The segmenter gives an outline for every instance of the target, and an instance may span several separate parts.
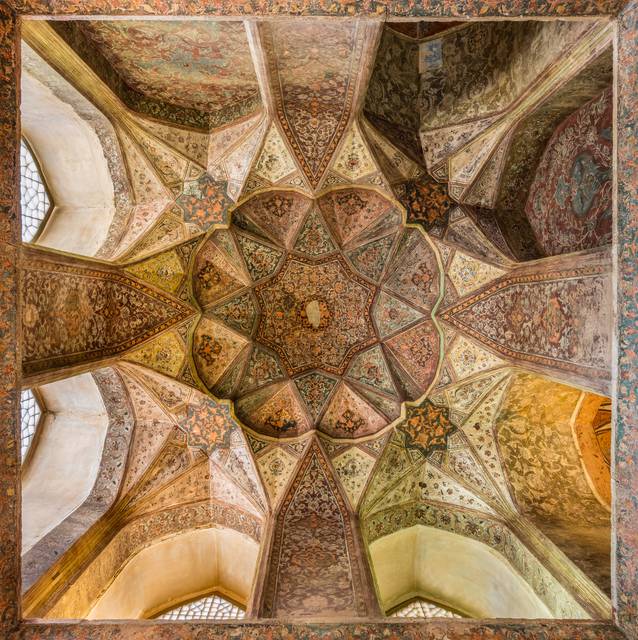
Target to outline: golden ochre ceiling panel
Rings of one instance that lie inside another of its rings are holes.
[[[592,489],[578,449],[574,422],[576,413],[582,401],[578,390],[529,374],[515,375],[496,422],[499,446],[515,499],[522,513],[526,515],[576,563],[595,579],[602,589],[609,591],[610,516],[609,507],[602,504]],[[575,536],[589,541],[582,544],[574,544]]]

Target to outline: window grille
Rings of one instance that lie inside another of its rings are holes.
[[[177,621],[204,620],[237,620],[243,618],[245,614],[243,610],[221,597],[216,595],[212,595],[182,605],[164,613],[158,616],[158,619]]]

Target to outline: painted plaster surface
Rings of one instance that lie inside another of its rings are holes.
[[[29,261],[29,270],[23,278],[24,294],[23,329],[27,344],[33,345],[23,353],[23,369],[26,374],[36,374],[47,370],[78,364],[84,359],[96,360],[134,346],[190,316],[192,312],[189,306],[173,298],[162,295],[114,270],[104,270],[93,263],[52,261],[35,252]]]
[[[439,334],[430,316],[440,294],[439,269],[435,251],[423,233],[402,226],[399,206],[372,189],[350,188],[331,191],[314,201],[292,191],[271,191],[248,199],[235,210],[230,231],[218,230],[204,243],[196,256],[193,271],[193,289],[205,312],[195,332],[193,356],[201,379],[213,393],[235,400],[238,415],[250,428],[269,436],[294,437],[314,427],[333,437],[360,437],[373,434],[398,416],[400,401],[420,397],[433,381],[440,353]]]
[[[428,317],[441,293],[446,310],[460,302],[482,303],[489,288],[511,267],[506,258],[479,235],[464,234],[445,192],[420,183],[410,190],[412,203],[431,194],[436,204],[432,221],[426,208],[411,206],[408,215],[442,241],[436,251],[420,232],[398,233],[396,212],[372,221],[366,217],[374,207],[359,206],[356,189],[346,189],[342,203],[330,194],[316,206],[306,197],[302,215],[270,195],[233,211],[231,231],[216,229],[201,252],[194,292],[207,314],[196,333],[184,323],[128,354],[136,363],[122,365],[138,419],[127,479],[131,538],[119,550],[77,560],[83,577],[56,610],[70,616],[82,598],[95,598],[101,587],[84,571],[93,560],[106,584],[130,553],[149,540],[214,520],[260,540],[269,506],[284,502],[276,517],[274,556],[283,560],[279,586],[274,589],[275,561],[265,567],[265,588],[275,607],[294,618],[291,602],[309,618],[343,608],[345,618],[374,613],[364,602],[370,595],[351,511],[359,499],[374,516],[378,535],[410,520],[380,516],[389,504],[412,496],[428,505],[445,503],[437,521],[449,527],[450,504],[462,514],[481,512],[484,521],[512,510],[501,462],[494,454],[492,419],[501,397],[501,378],[491,376],[504,366],[510,341],[528,357],[547,357],[549,370],[561,361],[608,370],[608,335],[600,332],[598,346],[575,344],[568,333],[559,295],[546,318],[518,318],[519,326],[503,338],[492,318],[510,315],[506,303],[473,309],[482,320],[475,335],[460,325],[440,336]],[[213,166],[208,174],[190,164],[182,142],[159,143],[159,128],[148,141],[140,131],[122,136],[132,165],[138,168],[138,195],[149,189],[148,213],[141,211],[128,247],[151,252],[169,219],[179,228],[176,238],[230,222],[231,195],[238,198],[267,127],[263,122],[242,141],[246,150]],[[171,638],[197,634],[320,637],[464,637],[615,638],[616,631],[605,625],[481,625],[445,622],[419,626],[411,624],[273,625],[216,628],[171,627]],[[366,312],[378,341],[362,348],[359,332],[348,324],[358,349],[349,355],[350,343],[331,332],[332,346],[298,371],[291,367],[291,348],[283,339],[290,322],[300,322],[306,337],[331,325],[334,289],[348,290],[348,280],[379,294]],[[305,105],[293,80],[323,71],[313,84],[330,83],[329,63],[312,51],[305,76],[282,62],[289,105],[287,141],[297,156],[288,155],[281,172],[268,173],[268,180],[287,179],[286,171],[299,162],[309,183],[317,180],[339,143],[324,132],[314,141],[321,154],[313,158],[302,125],[322,103],[319,96]],[[559,572],[550,546],[544,559],[551,572],[514,541],[507,552],[527,581],[563,615],[574,618],[582,611],[559,593],[559,580],[576,590],[573,574]],[[131,280],[148,282],[156,297],[167,292],[187,301],[186,265],[169,252],[131,268]],[[329,264],[336,253],[343,270],[329,281],[330,295],[319,296],[308,276],[307,288],[313,295],[299,303],[285,285],[286,253],[300,264]],[[48,627],[22,626],[23,637],[134,637],[151,632],[161,638],[167,627],[92,625]],[[89,2],[79,10],[120,11],[283,11],[291,6],[171,4],[171,8]],[[384,486],[364,491],[372,467],[388,440],[369,436],[398,417],[402,400],[418,398],[438,374],[437,394],[408,406],[377,469]],[[546,12],[565,10],[562,4],[484,6],[480,4],[436,4],[436,12]],[[274,430],[249,437],[236,420],[229,402],[218,402],[192,392],[200,377],[215,394],[246,400],[236,405],[238,413]],[[326,453],[307,454],[296,473],[305,444],[295,436],[316,426],[332,437],[321,441]],[[430,6],[358,3],[349,7],[352,12],[422,12]],[[269,285],[267,302],[275,301],[283,322],[268,333],[258,315],[266,303],[260,282]],[[363,146],[357,166],[341,153],[333,166],[347,179],[355,179],[357,168],[373,166]],[[344,121],[353,93],[337,90],[329,122]],[[341,14],[344,5],[316,3],[292,7],[293,12]],[[539,324],[554,341],[548,358],[540,338],[529,347],[529,326]],[[486,526],[481,535],[502,546],[507,532]],[[607,305],[601,302],[587,321],[595,331]],[[31,8],[74,7],[74,3],[32,1]],[[600,11],[607,7],[601,3],[570,6],[571,11]],[[197,373],[184,364],[191,349],[200,361]],[[477,535],[472,519],[460,517],[466,535]],[[441,370],[431,364],[438,348],[445,351]],[[351,57],[353,50],[335,36],[336,49]],[[528,283],[541,299],[549,293],[532,280]],[[589,290],[568,297],[574,309]],[[344,434],[365,437],[356,443],[339,441]],[[445,291],[440,290],[440,259],[445,266]],[[459,233],[445,235],[448,223],[459,226]],[[144,177],[150,162],[155,179]],[[183,378],[185,386],[160,374]],[[324,568],[331,569],[333,580],[325,580]],[[351,80],[336,79],[340,90]],[[570,287],[561,275],[557,286]],[[276,444],[267,436],[284,435]],[[153,226],[154,240],[144,236]],[[349,29],[332,26],[346,36]]]
[[[531,187],[526,208],[526,213],[545,252],[550,255],[600,246],[611,243],[612,223],[612,190],[611,177],[612,141],[612,111],[611,88],[582,107],[555,130],[537,170],[535,180]]]
[[[0,357],[3,374],[0,386],[1,437],[0,448],[3,462],[0,466],[0,490],[3,506],[0,517],[5,534],[0,542],[0,633],[7,635],[16,624],[19,616],[19,520],[20,444],[19,425],[20,373],[17,362],[18,298],[17,266],[18,251],[15,244],[20,236],[17,195],[19,191],[18,153],[19,145],[19,99],[18,95],[19,54],[17,21],[5,4],[0,9],[0,100],[3,105],[3,115],[0,121],[0,151],[3,161],[0,171],[0,270],[1,275],[0,296]]]
[[[316,444],[311,446],[295,480],[283,502],[277,521],[273,546],[273,556],[268,578],[263,612],[265,617],[284,617],[292,615],[303,617],[318,617],[338,615],[349,618],[367,615],[361,567],[357,558],[353,528],[345,502],[340,494],[327,461]]]
[[[117,22],[101,21],[85,24],[88,35],[127,84],[138,91],[163,101],[206,111],[235,110],[242,113],[241,103],[246,102],[256,106],[258,95],[257,82],[249,52],[244,27],[241,22],[204,23],[164,22]]]
[[[601,589],[610,593],[610,514],[600,503],[591,490],[582,469],[572,430],[571,419],[581,394],[575,389],[526,374],[518,374],[513,378],[495,425],[499,447],[516,502],[522,513],[526,515],[575,562],[589,575],[595,578]]]
[[[638,277],[636,269],[638,234],[638,201],[636,195],[638,175],[634,160],[638,137],[635,115],[638,104],[636,89],[636,67],[638,56],[638,6],[632,1],[619,19],[618,99],[618,145],[617,149],[618,181],[617,255],[618,259],[618,362],[618,377],[614,392],[616,416],[614,478],[615,493],[616,533],[615,561],[616,581],[614,590],[617,621],[629,636],[638,634],[638,601],[635,596],[638,588],[638,536],[635,525],[638,514],[638,475],[636,471],[638,456],[638,383],[636,369],[636,359],[638,351],[638,311],[636,301]]]
[[[123,383],[117,372],[112,369],[101,369],[92,373],[106,409],[109,423],[97,471],[98,473],[87,497],[69,519],[67,518],[28,551],[23,558],[22,571],[23,589],[29,588],[42,573],[52,565],[60,555],[78,539],[100,518],[116,499],[124,473],[124,463],[134,425],[134,413],[122,388]]]
[[[13,5],[20,14],[56,14],[83,13],[89,15],[210,15],[285,15],[380,16],[386,14],[399,17],[467,17],[516,16],[606,15],[615,14],[622,5],[618,0],[579,0],[573,3],[550,3],[540,0],[527,3],[519,0],[510,0],[497,6],[471,0],[448,0],[442,3],[435,0],[410,0],[406,2],[395,0],[384,2],[376,0],[358,0],[353,4],[342,1],[328,3],[323,0],[311,0],[300,4],[287,1],[265,6],[255,2],[244,3],[233,0],[220,6],[211,6],[198,0],[180,0],[168,6],[159,0],[150,3],[142,0],[129,0],[125,3],[111,0],[92,0],[86,3],[75,0],[13,0]]]
[[[485,286],[457,301],[442,313],[443,319],[502,355],[533,367],[550,367],[559,376],[569,382],[577,379],[588,388],[605,393],[609,391],[611,348],[611,279],[609,257],[606,251],[556,259],[547,259],[523,266],[489,282]],[[582,330],[575,331],[573,327],[582,323]]]

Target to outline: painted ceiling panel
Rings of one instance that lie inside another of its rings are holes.
[[[289,437],[315,427],[334,437],[362,437],[376,432],[398,416],[400,400],[420,397],[435,377],[440,356],[438,328],[427,318],[440,294],[437,254],[421,230],[405,229],[400,223],[398,206],[373,189],[351,188],[328,192],[315,202],[292,191],[274,191],[247,199],[236,211],[229,231],[216,230],[202,246],[194,261],[194,293],[206,311],[196,331],[193,356],[201,378],[211,391],[236,400],[240,417],[252,428],[267,435]],[[392,361],[387,364],[381,345],[385,345]],[[395,295],[380,289],[383,282]],[[340,382],[345,375],[354,384]],[[405,378],[397,388],[395,377]]]
[[[230,21],[152,21],[128,20],[124,21],[91,21],[85,24],[86,32],[104,56],[130,87],[145,95],[173,104],[207,112],[247,113],[259,104],[259,90],[243,23]]]
[[[529,374],[515,375],[495,424],[499,447],[516,502],[523,513],[527,515],[575,562],[596,579],[603,589],[609,590],[610,516],[609,509],[603,506],[593,493],[580,460],[573,431],[572,418],[581,394],[578,390]]]
[[[262,549],[261,601],[249,603],[260,615],[293,617],[380,616],[365,562],[365,545],[397,529],[421,525],[472,537],[504,555],[555,615],[598,616],[610,605],[605,595],[558,552],[557,544],[605,590],[609,534],[603,497],[610,494],[604,456],[609,435],[605,398],[588,394],[589,406],[578,389],[547,381],[555,378],[603,392],[609,383],[611,298],[609,252],[605,249],[517,264],[510,234],[527,247],[532,227],[547,254],[608,244],[609,91],[573,113],[604,76],[604,66],[574,82],[557,61],[577,48],[580,36],[598,32],[590,23],[407,24],[383,27],[353,20],[308,19],[243,24],[237,21],[92,21],[70,30],[88,37],[106,65],[153,109],[137,109],[107,82],[103,87],[56,39],[48,54],[73,62],[79,88],[99,99],[117,133],[131,198],[109,241],[125,259],[110,267],[52,253],[25,266],[25,364],[62,356],[67,369],[115,355],[135,418],[123,480],[123,517],[152,521],[158,535],[213,523],[261,539],[262,526],[273,533]],[[530,81],[552,76],[566,83],[540,108],[502,120],[530,92]],[[503,187],[511,184],[512,224],[504,226]],[[572,438],[570,418],[578,413],[577,432]]]
[[[357,79],[362,69],[362,53],[364,45],[365,27],[356,21],[337,21],[317,20],[295,23],[284,21],[266,23],[263,30],[271,83],[278,118],[287,139],[312,186],[316,186],[323,175],[344,133],[353,108]]]

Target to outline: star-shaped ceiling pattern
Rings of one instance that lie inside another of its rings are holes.
[[[399,415],[401,401],[419,398],[433,382],[440,356],[440,336],[431,314],[440,294],[440,270],[436,249],[420,229],[405,227],[399,204],[371,189],[343,188],[313,200],[291,191],[277,191],[250,198],[235,211],[229,231],[215,231],[200,249],[193,266],[193,288],[205,313],[195,332],[193,353],[199,376],[213,394],[235,399],[238,416],[250,427],[268,436],[295,436],[315,428],[335,437],[356,437],[374,434]]]

